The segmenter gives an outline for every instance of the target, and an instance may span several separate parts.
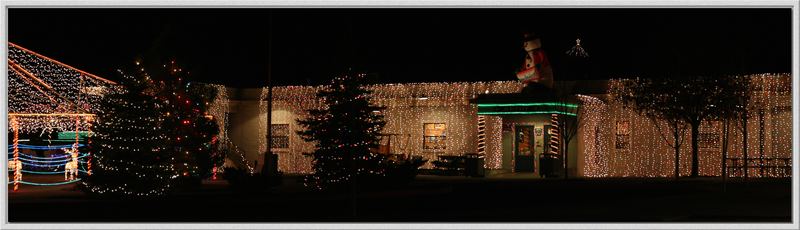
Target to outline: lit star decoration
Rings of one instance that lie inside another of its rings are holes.
[[[566,52],[566,54],[572,56],[585,58],[590,56],[588,54],[581,45],[581,40],[582,39],[578,38],[576,40],[576,45]]]

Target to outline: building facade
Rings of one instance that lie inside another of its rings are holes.
[[[382,112],[387,122],[384,133],[390,137],[390,152],[424,157],[430,161],[423,168],[434,167],[430,162],[443,155],[482,154],[485,158],[485,167],[496,172],[539,172],[539,157],[548,152],[553,126],[552,112],[547,109],[524,112],[512,111],[502,107],[521,107],[551,106],[553,102],[536,101],[527,104],[513,103],[489,103],[478,99],[488,95],[519,94],[525,85],[518,81],[383,84],[367,86],[373,91],[373,103],[387,108]],[[617,80],[599,81],[556,82],[555,85],[572,85],[576,90],[571,102],[562,104],[575,105],[573,112],[567,114],[576,124],[577,130],[568,143],[568,169],[570,177],[674,177],[675,152],[666,140],[671,139],[663,127],[627,108],[609,94],[612,87],[621,87]],[[313,168],[311,158],[302,154],[313,151],[314,145],[301,139],[295,132],[301,129],[296,121],[305,117],[308,109],[321,107],[314,94],[320,87],[310,86],[274,86],[273,98],[272,125],[267,127],[266,89],[227,89],[230,98],[217,113],[226,114],[226,136],[241,149],[248,162],[262,161],[268,140],[272,142],[272,151],[279,156],[278,169],[285,173],[309,174]],[[761,74],[749,76],[754,86],[751,92],[752,99],[748,108],[753,115],[745,127],[748,131],[749,175],[754,176],[782,177],[791,175],[791,80],[789,74]],[[701,176],[717,176],[722,174],[722,130],[720,121],[706,121],[700,126],[699,147],[699,172]],[[743,136],[741,128],[732,128],[728,145],[729,176],[742,175]],[[680,146],[680,175],[689,175],[692,150],[688,131],[683,137],[686,141]],[[266,128],[272,129],[272,140],[266,138]]]

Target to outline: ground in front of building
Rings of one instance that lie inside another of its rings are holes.
[[[719,178],[685,178],[676,182],[671,179],[539,179],[526,174],[500,174],[484,178],[468,178],[461,176],[419,176],[410,184],[389,189],[359,192],[354,203],[349,193],[313,192],[303,187],[298,176],[286,176],[282,185],[261,191],[233,189],[224,180],[206,181],[200,189],[154,200],[140,201],[113,200],[92,198],[74,189],[73,185],[44,188],[23,185],[18,192],[9,192],[9,221],[13,223],[38,222],[455,222],[732,222],[778,222],[787,223],[791,221],[791,179],[769,179],[729,180],[724,185]]]

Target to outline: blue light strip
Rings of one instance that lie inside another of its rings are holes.
[[[72,147],[72,145],[71,144],[63,145],[56,145],[52,146],[50,145],[44,146],[36,145],[18,144],[18,149],[24,149],[45,150],[54,150],[67,148],[67,149]],[[9,149],[13,149],[13,145],[9,145],[8,147]],[[86,145],[84,144],[79,144],[78,147],[82,147]]]
[[[69,154],[65,154],[59,155],[52,157],[39,157],[20,153],[20,158],[24,157],[34,159],[54,160],[59,160],[62,158],[68,158],[72,156]],[[82,153],[82,155],[85,155],[89,153],[87,153]],[[9,155],[13,155],[13,153],[9,153]],[[11,156],[9,156],[9,158],[14,158]]]
[[[48,167],[60,167],[64,166],[64,164],[48,165],[39,164],[31,163],[26,163],[28,164],[23,164],[23,168],[25,166],[31,166]],[[86,163],[86,161],[80,161],[79,159],[79,163]]]
[[[35,174],[46,175],[59,174],[63,174],[64,172],[65,171],[47,172],[32,171],[24,170],[23,168],[22,172],[25,173]],[[78,169],[79,172],[86,173],[90,173],[84,170]],[[15,170],[7,170],[10,172],[12,172]],[[8,173],[10,174],[12,173]]]
[[[29,162],[48,163],[64,163],[68,162],[72,160],[71,158],[60,159],[56,160],[37,160],[22,158],[18,158],[21,160],[25,162]],[[84,158],[88,156],[88,154],[84,154],[76,158],[79,159]]]
[[[66,158],[71,156],[68,154],[64,154],[51,157],[41,157],[29,155],[27,154],[19,153],[19,155],[25,157],[33,159],[53,159]],[[13,153],[9,153],[9,155],[13,155]],[[13,156],[9,156],[9,158],[13,158]]]
[[[78,179],[69,181],[52,183],[39,183],[23,181],[19,181],[20,184],[32,185],[37,186],[52,186],[63,185],[77,182],[81,180],[79,177]],[[8,184],[12,184],[15,182],[13,181],[9,182],[8,183]]]
[[[65,172],[63,171],[57,171],[53,172],[49,171],[50,172],[31,171],[25,170],[20,170],[24,173],[36,174],[45,175],[58,174],[62,174]],[[79,170],[79,172],[85,173],[89,173],[88,172],[83,170]],[[13,172],[12,170],[11,172]]]

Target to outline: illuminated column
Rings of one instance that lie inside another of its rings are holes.
[[[91,149],[92,140],[91,139],[91,117],[86,117],[87,121],[86,120],[87,126],[87,149]],[[91,172],[92,166],[91,168],[92,164],[91,165],[92,158],[91,151],[87,151],[87,175],[91,175],[92,171]]]
[[[18,133],[19,125],[17,120],[15,116],[11,116],[11,125],[14,131],[13,146],[13,151],[14,163],[13,161],[15,171],[14,172],[14,191],[18,190],[19,181],[20,181],[22,176],[21,167],[22,166],[19,162],[18,138]]]
[[[559,149],[559,142],[560,136],[559,138],[558,121],[558,115],[556,114],[551,114],[551,127],[549,131],[550,135],[550,141],[549,139],[550,147],[550,154],[556,154],[557,156]]]
[[[480,154],[485,155],[486,153],[486,120],[485,116],[479,114],[478,119],[478,124],[477,149],[477,153]]]

